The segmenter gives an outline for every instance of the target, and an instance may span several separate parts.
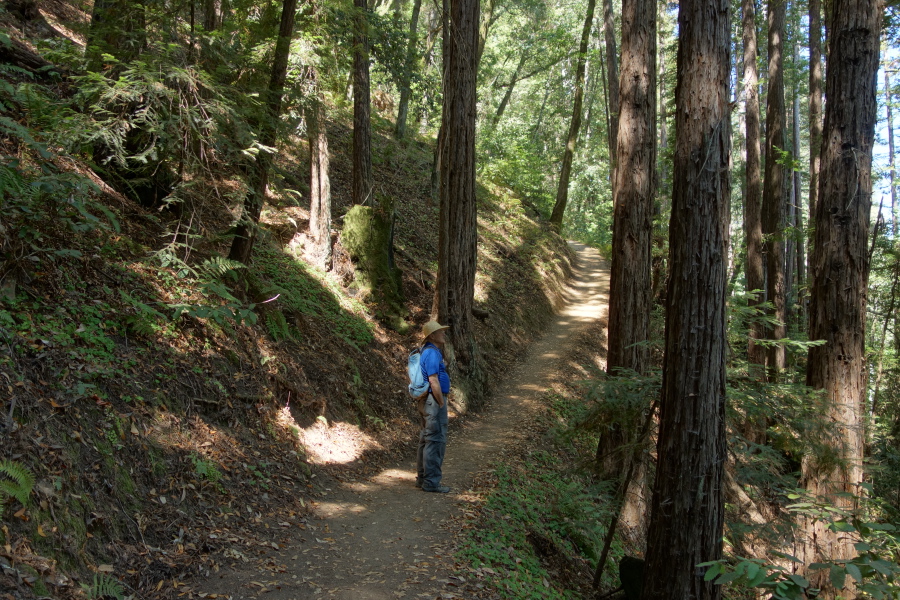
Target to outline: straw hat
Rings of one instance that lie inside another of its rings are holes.
[[[449,328],[449,326],[445,326],[440,324],[436,321],[432,320],[425,324],[422,329],[422,335],[423,339],[429,337],[433,333],[437,331],[445,330]]]

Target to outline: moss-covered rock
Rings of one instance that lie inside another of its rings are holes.
[[[385,322],[391,324],[404,312],[401,282],[401,273],[394,263],[392,255],[392,222],[389,202],[382,202],[382,206],[375,208],[369,206],[357,205],[351,208],[344,217],[344,225],[341,236],[342,243],[356,264],[355,283],[360,290],[369,295],[386,309]]]

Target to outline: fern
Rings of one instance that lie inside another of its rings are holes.
[[[204,260],[199,269],[202,273],[206,274],[210,279],[218,279],[226,275],[233,275],[236,271],[245,267],[244,263],[217,256]]]
[[[82,583],[81,585],[86,594],[89,599],[94,600],[113,598],[116,600],[124,600],[125,596],[122,584],[114,578],[104,573],[98,573],[94,575],[92,586]]]
[[[23,505],[27,505],[29,497],[32,491],[35,482],[34,475],[24,466],[19,463],[8,461],[0,461],[0,473],[6,477],[0,477],[0,501],[7,496],[12,497],[19,501]]]

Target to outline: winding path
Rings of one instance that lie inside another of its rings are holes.
[[[444,468],[444,483],[452,487],[452,494],[426,494],[414,487],[415,466],[412,460],[386,469],[367,480],[350,483],[335,483],[325,497],[316,502],[308,527],[295,537],[293,545],[278,552],[286,567],[277,589],[266,589],[265,599],[394,600],[400,598],[464,598],[463,579],[454,575],[452,553],[455,526],[473,497],[466,493],[478,472],[483,471],[520,432],[517,427],[545,390],[552,386],[564,350],[579,331],[602,318],[607,306],[609,275],[597,250],[572,242],[577,253],[573,277],[566,292],[566,303],[543,337],[533,345],[524,361],[509,376],[505,394],[496,396],[475,423],[458,432],[451,431]],[[232,598],[255,597],[261,589],[240,585],[240,589],[227,590]],[[233,574],[242,579],[247,574]]]

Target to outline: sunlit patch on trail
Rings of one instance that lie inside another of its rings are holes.
[[[280,425],[293,431],[305,451],[307,459],[311,464],[319,465],[338,464],[347,464],[360,459],[367,450],[377,450],[381,448],[380,444],[355,425],[343,422],[328,423],[322,416],[311,426],[302,429],[295,421],[289,410],[285,408],[279,412],[278,421]]]

